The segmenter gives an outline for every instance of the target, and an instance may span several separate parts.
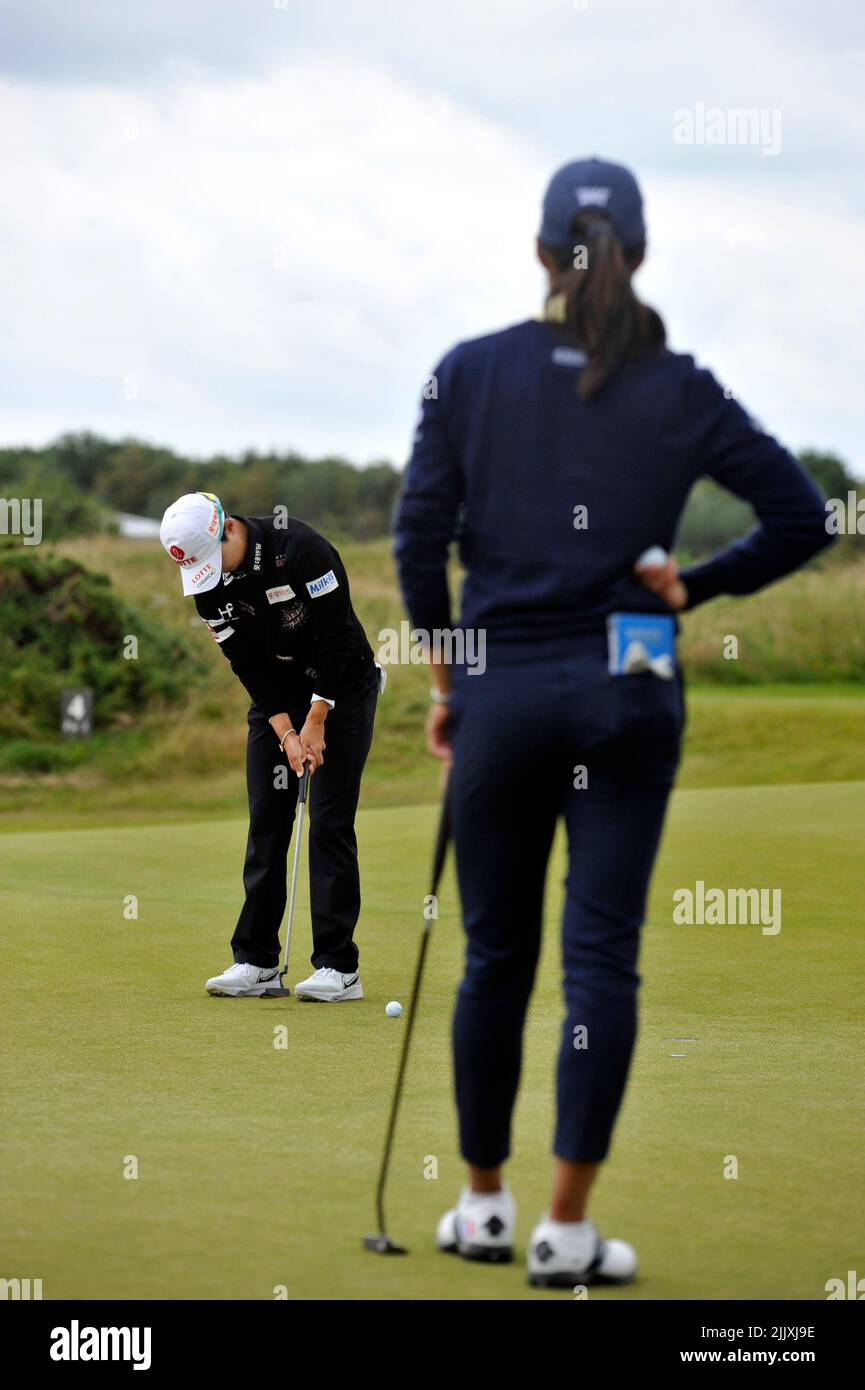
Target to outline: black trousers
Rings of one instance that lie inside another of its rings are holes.
[[[311,779],[308,803],[310,900],[314,948],[311,958],[314,968],[330,967],[348,974],[356,971],[359,954],[352,938],[360,910],[360,884],[354,824],[362,775],[371,742],[377,697],[377,682],[374,670],[364,687],[340,697],[326,719],[324,762]],[[254,704],[248,714],[247,775],[250,821],[243,877],[246,898],[231,942],[235,961],[266,968],[279,964],[279,933],[287,897],[287,856],[297,804],[297,778],[279,750],[274,733],[262,712]],[[288,714],[299,731],[308,709],[308,700],[294,709],[289,701]]]

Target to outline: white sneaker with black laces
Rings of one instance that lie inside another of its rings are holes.
[[[280,988],[279,967],[263,968],[248,964],[236,963],[230,967],[222,974],[207,980],[205,987],[207,992],[214,996],[241,997],[262,997]]]
[[[319,968],[314,971],[312,975],[295,986],[295,998],[300,1001],[336,1002],[361,999],[364,997],[358,973],[346,974],[331,968]]]
[[[637,1270],[637,1256],[631,1245],[619,1240],[603,1240],[590,1220],[574,1223],[557,1222],[545,1216],[532,1232],[527,1253],[528,1282],[535,1287],[568,1287],[596,1283],[623,1284],[634,1280]]]
[[[464,1188],[455,1207],[446,1212],[437,1225],[436,1244],[444,1252],[459,1254],[464,1259],[493,1263],[509,1263],[513,1257],[513,1245],[516,1220],[516,1206],[509,1189],[505,1185],[499,1192],[487,1194],[471,1192],[469,1188]]]

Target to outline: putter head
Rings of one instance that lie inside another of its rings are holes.
[[[384,1232],[376,1235],[367,1235],[363,1237],[363,1248],[375,1253],[391,1255],[404,1255],[408,1253],[407,1249],[395,1243]]]
[[[261,997],[266,998],[279,998],[290,997],[291,992],[289,988],[285,986],[285,972],[279,972],[279,985],[265,992]]]

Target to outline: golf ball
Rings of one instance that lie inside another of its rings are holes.
[[[391,1001],[386,1006],[385,1012],[388,1017],[394,1018],[399,1017],[402,1013],[402,1005],[396,1001]]]
[[[663,566],[668,561],[668,554],[661,546],[653,546],[642,553],[637,560],[637,565],[641,567],[650,567]]]

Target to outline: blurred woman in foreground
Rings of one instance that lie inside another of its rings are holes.
[[[555,826],[563,818],[570,852],[561,940],[566,1010],[558,1063],[554,1177],[550,1209],[528,1240],[529,1281],[552,1286],[634,1278],[638,1261],[630,1244],[601,1240],[586,1211],[590,1189],[607,1151],[626,1082],[636,1031],[639,939],[647,892],[679,756],[684,714],[674,615],[722,594],[747,595],[791,572],[829,543],[823,500],[792,456],[758,426],[691,357],[668,351],[661,319],[634,296],[631,280],[646,252],[642,200],[634,177],[622,167],[592,158],[559,169],[546,192],[537,250],[550,282],[543,316],[453,348],[437,367],[422,413],[397,517],[396,551],[403,593],[413,625],[431,635],[452,625],[445,559],[457,535],[465,573],[460,626],[486,634],[485,674],[434,663],[428,738],[433,753],[451,759],[453,827],[467,951],[453,1024],[456,1096],[467,1183],[456,1205],[439,1222],[438,1246],[472,1260],[512,1259],[517,1208],[503,1175],[520,1072],[523,1027],[539,952],[546,872]],[[747,538],[680,574],[668,557],[690,488],[704,474],[753,504],[760,524]]]

